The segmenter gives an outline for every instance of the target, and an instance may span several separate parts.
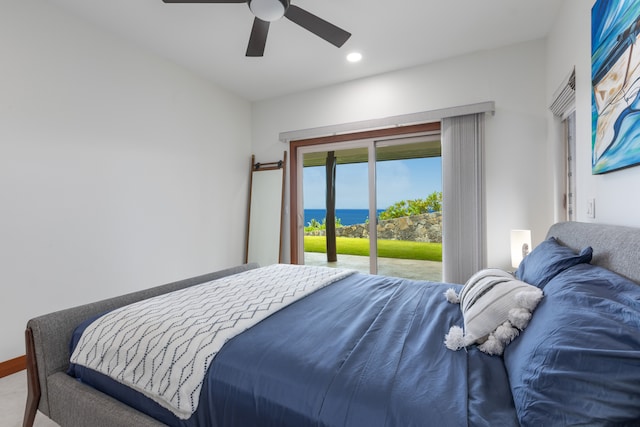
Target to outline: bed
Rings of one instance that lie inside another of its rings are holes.
[[[95,337],[117,340],[103,331],[133,335],[117,325],[133,325],[129,305],[156,313],[161,302],[175,310],[174,294],[204,302],[201,292],[224,285],[241,290],[238,280],[250,283],[263,276],[279,277],[291,267],[257,268],[256,264],[242,266],[31,319],[26,330],[29,389],[24,425],[31,426],[38,409],[62,426],[156,426],[160,425],[259,426],[399,426],[422,425],[452,426],[537,425],[640,425],[640,241],[640,229],[616,226],[569,222],[552,225],[546,238],[523,262],[513,278],[485,269],[464,285],[405,280],[338,270],[303,270],[323,279],[297,280],[306,288],[312,281],[316,285],[294,296],[275,311],[267,311],[252,324],[240,311],[241,328],[235,335],[210,338],[205,345],[221,342],[204,364],[205,379],[195,376],[190,388],[170,393],[171,399],[152,395],[137,383],[123,388],[124,380],[110,377],[86,360],[126,359],[138,368],[130,370],[137,379],[149,374],[143,363],[150,347],[160,348],[159,354],[179,354],[149,342],[136,360],[130,348],[113,350]],[[157,380],[143,380],[165,390],[178,384],[172,371],[190,379],[194,364],[173,365],[160,376],[172,384],[160,387]],[[190,341],[174,343],[176,349],[191,345]],[[107,371],[122,369],[115,361]],[[194,321],[194,327],[213,323]],[[500,297],[488,298],[500,289]]]

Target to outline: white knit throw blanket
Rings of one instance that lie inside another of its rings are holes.
[[[187,419],[197,410],[200,393],[207,369],[215,356],[227,341],[282,308],[317,290],[349,275],[355,271],[330,268],[279,264],[251,270],[171,293],[159,296],[117,309],[97,319],[85,330],[71,358],[71,362],[97,371],[144,394],[172,412],[181,419]]]

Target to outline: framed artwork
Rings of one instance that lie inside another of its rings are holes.
[[[591,43],[592,65],[592,174],[600,174],[640,164],[640,0],[597,0],[592,9]]]

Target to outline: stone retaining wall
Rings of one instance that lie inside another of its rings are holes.
[[[379,239],[413,241],[442,243],[442,217],[441,212],[436,212],[378,221],[377,230]],[[356,225],[343,226],[336,229],[336,237],[369,238],[368,224],[354,224]],[[325,230],[314,230],[316,231],[304,233],[308,235],[325,236]]]

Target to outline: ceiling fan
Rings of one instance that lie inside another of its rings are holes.
[[[337,47],[341,47],[350,37],[350,33],[322,19],[299,7],[290,4],[290,0],[163,0],[164,3],[247,3],[255,17],[246,53],[247,57],[263,57],[270,23],[279,19],[285,17]]]

